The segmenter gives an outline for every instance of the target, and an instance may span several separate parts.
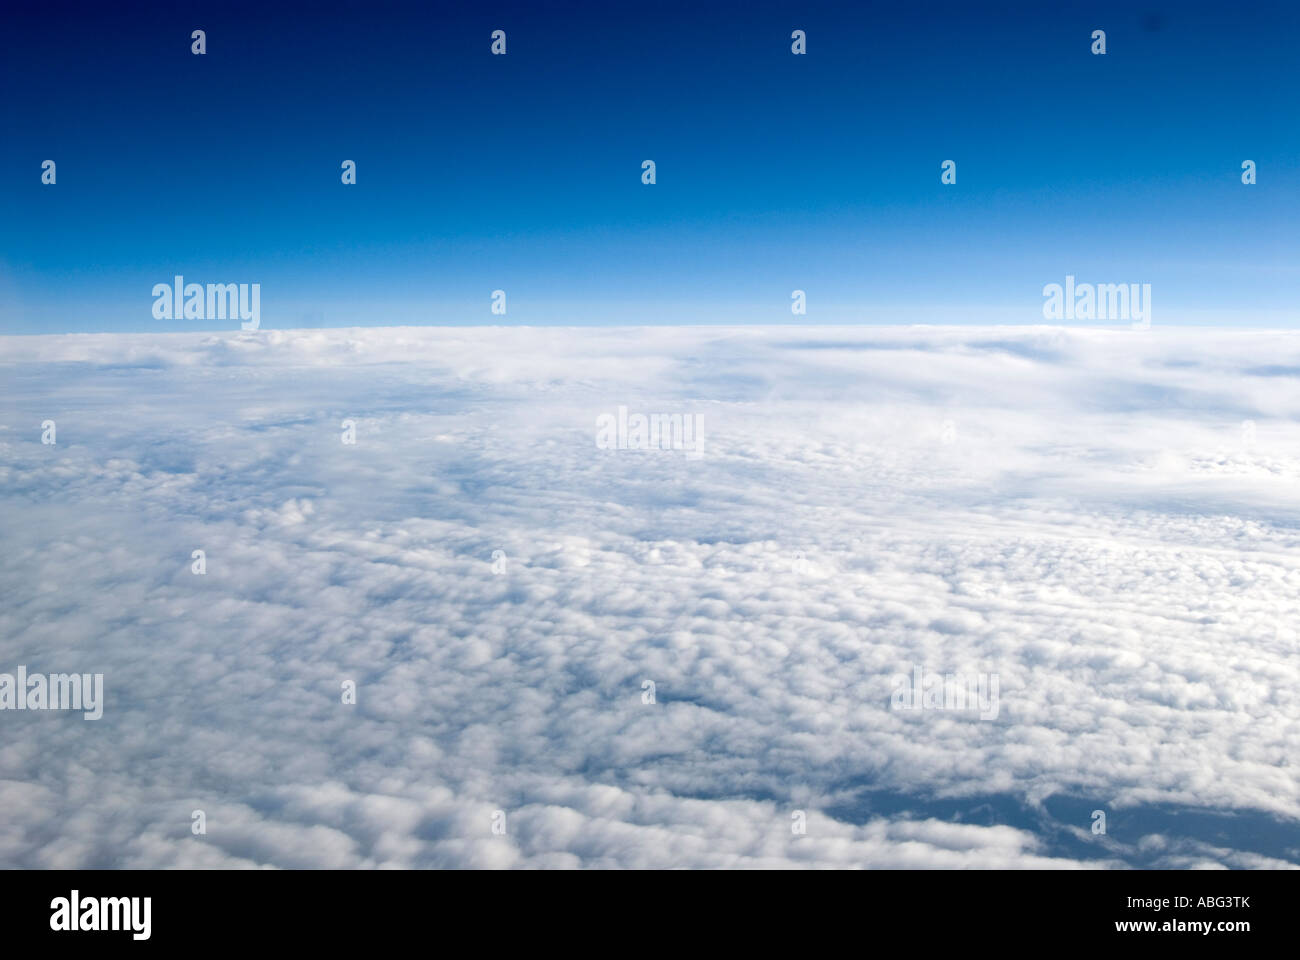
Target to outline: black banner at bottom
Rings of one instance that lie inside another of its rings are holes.
[[[1076,945],[1129,943],[1149,947],[1239,950],[1294,942],[1294,905],[1300,876],[1291,872],[1047,872],[777,872],[521,872],[133,871],[11,871],[0,873],[0,916],[7,945],[98,947],[230,947],[285,943],[299,949],[374,946],[376,939],[457,933],[485,944],[519,939],[609,946],[676,946],[690,940],[771,947],[782,937],[812,945],[831,934],[864,945],[902,937],[906,943],[1030,938],[1038,942]]]

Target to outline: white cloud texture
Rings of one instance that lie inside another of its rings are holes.
[[[1283,332],[766,327],[629,329],[368,329],[247,334],[12,337],[0,340],[0,671],[104,673],[105,714],[0,711],[0,867],[731,867],[1286,866],[1300,863],[1300,335]],[[702,415],[706,452],[596,449],[595,419],[624,405],[634,412]],[[998,676],[999,714],[891,708],[894,676],[925,673]],[[357,705],[341,704],[342,681],[357,683]],[[56,421],[57,444],[41,444],[42,421]],[[191,834],[191,811],[205,811],[207,834]],[[194,549],[206,551],[206,575],[190,573]],[[1106,811],[1107,834],[1092,833],[1092,810]],[[356,444],[342,444],[343,420],[355,421]],[[792,833],[793,811],[806,812],[806,834]]]

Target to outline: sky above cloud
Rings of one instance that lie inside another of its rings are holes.
[[[418,328],[25,337],[0,339],[0,670],[103,672],[105,715],[0,712],[0,865],[8,867],[748,866],[947,867],[1279,866],[1300,864],[1300,558],[1300,335],[1281,331],[765,327],[624,329]],[[595,420],[623,405],[635,412],[700,415],[708,438],[704,453],[596,449]],[[892,710],[893,677],[928,672],[999,676],[1001,709],[992,721],[963,712]],[[357,705],[340,703],[341,681],[356,681]],[[207,574],[190,573],[192,550],[206,551]],[[207,835],[191,835],[191,811],[206,813]],[[42,421],[57,422],[57,444],[41,444]],[[1090,832],[1095,809],[1107,811],[1107,834]],[[492,835],[494,810],[506,811],[507,834]],[[795,810],[807,813],[806,835],[790,831]],[[343,420],[355,421],[356,444],[341,443]]]
[[[1040,323],[1043,286],[1074,276],[1085,282],[1151,284],[1157,316],[1183,323],[1294,326],[1300,213],[1300,128],[1288,119],[1299,94],[1300,7],[1286,0],[1257,0],[1246,15],[1219,1],[1185,0],[1153,9],[1124,0],[893,3],[660,0],[656,5],[501,0],[489,4],[386,3],[380,17],[349,3],[93,4],[46,0],[12,5],[0,38],[0,131],[0,333],[173,332],[179,324],[152,314],[154,285],[173,281],[261,284],[264,325],[282,328],[493,323],[491,291],[507,290],[512,320],[533,324],[789,323],[791,290],[807,291],[810,318],[822,323]],[[509,35],[506,55],[490,53],[495,29]],[[193,30],[205,30],[205,54],[192,54]],[[1097,29],[1107,32],[1106,54],[1091,53]],[[805,32],[806,54],[792,53],[794,30]],[[656,163],[655,184],[641,183],[645,161]],[[343,162],[355,163],[355,184],[343,184]],[[954,163],[956,183],[941,182],[944,162]],[[55,183],[42,183],[44,162],[55,163]]]

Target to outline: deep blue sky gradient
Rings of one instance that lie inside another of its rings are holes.
[[[1074,273],[1080,281],[1151,283],[1156,324],[1219,322],[1247,326],[1292,323],[1300,270],[1297,218],[1300,207],[1300,4],[1098,3],[531,3],[513,4],[6,4],[0,53],[0,333],[211,329],[212,322],[154,320],[150,288],[180,272],[191,282],[261,282],[263,328],[366,324],[791,322],[790,290],[808,291],[808,322],[1041,323],[1042,286]],[[492,317],[488,300],[494,288],[507,290],[509,314]],[[508,31],[508,55],[489,55],[492,29]],[[792,29],[808,31],[808,55],[790,55]],[[1090,55],[1092,29],[1107,30],[1108,55]],[[1258,162],[1259,184],[1240,184],[1241,160]],[[957,161],[958,184],[940,185],[940,162]],[[192,29],[207,30],[207,55],[190,54]],[[342,160],[358,162],[358,185],[340,184]],[[58,162],[57,186],[40,184],[42,160]],[[658,184],[640,183],[642,160],[657,161]]]

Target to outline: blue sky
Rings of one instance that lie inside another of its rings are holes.
[[[1290,324],[1297,277],[1300,128],[1292,121],[1300,15],[1286,6],[1083,4],[810,4],[444,4],[172,5],[127,10],[57,3],[19,6],[1,38],[0,333],[210,329],[211,322],[153,319],[151,287],[182,273],[188,282],[260,282],[263,327],[501,323],[538,324],[790,322],[790,290],[808,291],[808,322],[1041,322],[1042,286],[1073,274],[1082,281],[1152,284],[1155,323]],[[508,55],[490,55],[490,32],[507,30]],[[808,55],[790,54],[792,29],[807,31]],[[490,293],[507,291],[508,316],[490,314]],[[1107,55],[1090,54],[1090,32],[1107,30]],[[190,54],[190,31],[207,31],[207,54]],[[940,162],[957,161],[957,185],[940,184]],[[1242,160],[1258,163],[1258,184],[1240,184]],[[39,182],[44,159],[57,161],[58,184]],[[340,163],[357,162],[358,184],[342,185]],[[644,159],[657,162],[657,184],[640,183]]]

